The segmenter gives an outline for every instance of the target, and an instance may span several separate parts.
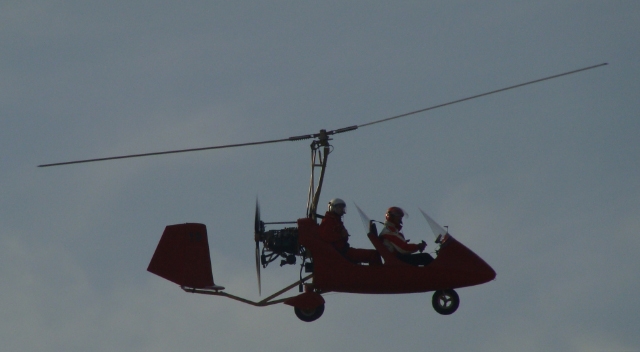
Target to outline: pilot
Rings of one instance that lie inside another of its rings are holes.
[[[402,228],[402,220],[405,214],[401,208],[393,206],[388,209],[385,216],[386,221],[380,235],[384,245],[401,260],[405,262],[416,266],[420,265],[424,266],[430,263],[434,260],[428,253],[422,253],[427,246],[426,242],[423,241],[418,244],[411,244],[404,236],[400,231]],[[419,251],[421,253],[414,253]]]
[[[342,221],[342,217],[346,212],[346,204],[342,199],[334,198],[328,204],[328,210],[321,222],[319,229],[319,235],[322,240],[329,243],[341,254],[350,261],[357,264],[362,263],[367,263],[370,265],[382,265],[382,261],[380,255],[376,250],[361,249],[349,247],[348,239],[349,235]]]

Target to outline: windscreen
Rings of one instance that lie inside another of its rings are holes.
[[[368,233],[369,231],[370,224],[370,220],[366,214],[361,210],[355,202],[354,203],[354,204],[359,214],[363,224],[365,231],[365,233]]]
[[[440,234],[443,238],[447,231],[421,209],[419,210],[427,221],[431,229],[434,234],[434,237],[437,238]]]

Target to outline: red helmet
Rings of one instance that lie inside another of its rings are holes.
[[[390,207],[387,211],[385,217],[385,219],[400,228],[402,227],[402,219],[405,214],[405,213],[401,208],[397,207],[393,206],[395,207]]]

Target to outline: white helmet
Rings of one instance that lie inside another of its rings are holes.
[[[331,200],[330,200],[328,204],[328,211],[335,213],[339,215],[343,215],[346,214],[346,205],[345,201],[339,198],[335,198]]]

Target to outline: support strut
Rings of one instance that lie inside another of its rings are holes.
[[[271,300],[277,297],[297,286],[303,283],[309,279],[314,275],[312,274],[307,276],[258,302],[253,301],[218,290],[214,289],[202,289],[192,288],[181,286],[181,287],[185,292],[225,297],[244,303],[254,306],[263,307],[281,303],[292,297],[289,297],[275,300]]]

